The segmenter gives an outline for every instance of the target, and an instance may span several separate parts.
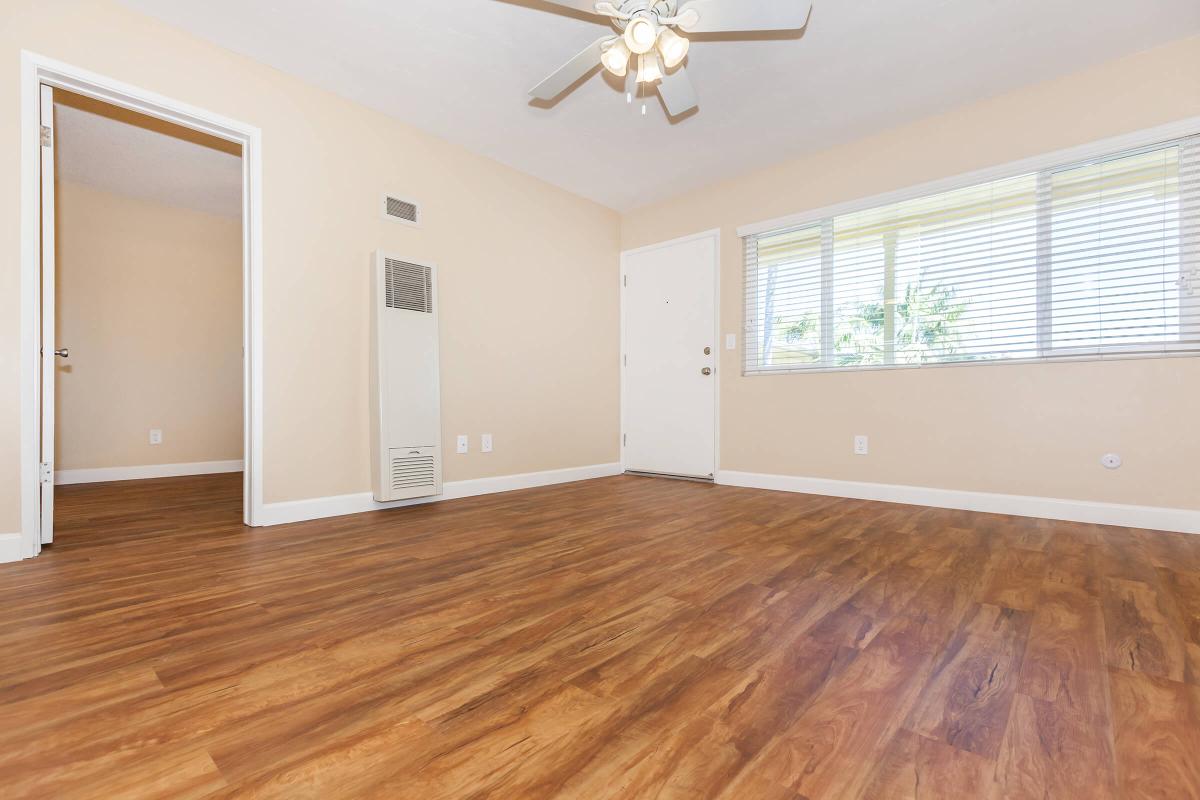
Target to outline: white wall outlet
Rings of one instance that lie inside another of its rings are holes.
[[[1112,470],[1119,469],[1123,463],[1122,457],[1118,454],[1112,453],[1108,453],[1101,457],[1101,464],[1106,468]]]
[[[725,344],[726,350],[736,350],[737,345],[736,343],[737,341],[736,334],[726,334]]]
[[[151,429],[149,432],[149,445],[160,445],[163,440],[163,433],[161,429]]]
[[[854,453],[857,455],[864,456],[869,454],[869,441],[868,436],[862,435],[858,435],[854,437]]]
[[[493,438],[491,434],[481,434],[481,453],[491,453],[493,450]]]
[[[469,450],[469,437],[466,435],[459,435],[457,439],[456,453],[461,454],[466,454]]]

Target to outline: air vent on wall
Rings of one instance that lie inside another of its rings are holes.
[[[384,195],[384,214],[386,218],[412,225],[418,225],[420,221],[420,209],[416,203],[390,195]]]
[[[389,308],[432,313],[432,285],[429,267],[410,263],[390,258],[385,258],[385,305]]]
[[[435,457],[430,451],[420,455],[394,456],[391,461],[391,489],[396,496],[407,495],[420,495],[419,489],[432,489],[436,487]]]

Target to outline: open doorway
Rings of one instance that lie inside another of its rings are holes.
[[[53,538],[54,471],[53,390],[57,378],[54,303],[43,305],[43,296],[54,298],[54,270],[42,270],[43,263],[54,264],[54,93],[66,91],[233,142],[241,148],[242,312],[243,458],[241,523],[252,526],[264,523],[263,457],[263,180],[262,135],[259,127],[36,53],[22,50],[20,114],[21,211],[20,324],[21,351],[20,380],[20,463],[21,531],[16,537],[0,536],[0,562],[34,557],[41,553],[43,538]]]
[[[179,503],[205,505],[215,513],[241,520],[244,454],[243,273],[243,156],[240,144],[89,97],[43,86],[42,117],[50,120],[49,148],[43,141],[42,299],[43,339],[54,341],[54,359],[43,359],[41,463],[53,465],[51,486],[43,485],[41,543],[69,540],[72,545],[152,533],[154,514]],[[141,514],[141,526],[111,524]]]

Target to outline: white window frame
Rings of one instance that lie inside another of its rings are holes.
[[[763,375],[996,365],[1097,359],[1138,358],[1152,353],[1155,357],[1195,357],[1197,352],[1163,352],[1160,344],[1149,344],[1141,347],[1121,345],[1118,353],[1105,354],[1106,347],[1054,348],[1050,346],[1052,319],[1052,293],[1048,290],[1052,267],[1049,251],[1048,214],[1038,208],[1037,261],[1037,357],[921,364],[895,364],[833,366],[833,316],[825,312],[832,303],[831,257],[833,220],[840,216],[1025,175],[1037,174],[1039,183],[1053,173],[1105,157],[1114,156],[1200,134],[1200,117],[1191,117],[1180,121],[943,179],[739,227],[736,232],[740,238],[821,225],[823,242],[821,366],[790,368],[749,365],[749,355],[757,349],[758,326],[750,321],[756,314],[749,309],[751,276],[742,264],[748,290],[743,303],[743,375]],[[1198,296],[1188,301],[1189,305],[1200,303]]]

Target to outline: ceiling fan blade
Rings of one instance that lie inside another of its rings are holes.
[[[677,17],[683,18],[678,27],[690,33],[737,32],[779,30],[800,30],[806,26],[811,10],[810,0],[690,0],[680,6]],[[698,21],[689,25],[687,18],[689,11],[698,15]]]
[[[545,2],[556,5],[587,13],[597,13],[595,9],[596,4],[596,0],[545,0]]]
[[[529,94],[535,98],[546,101],[556,98],[601,63],[602,45],[614,37],[610,34],[598,39],[544,80],[530,90]]]
[[[674,73],[664,75],[658,86],[659,93],[670,116],[676,117],[698,106],[698,99],[692,83],[687,75],[685,68],[681,66]]]

